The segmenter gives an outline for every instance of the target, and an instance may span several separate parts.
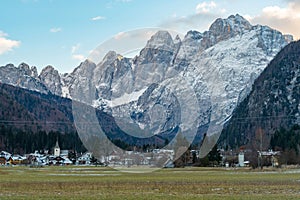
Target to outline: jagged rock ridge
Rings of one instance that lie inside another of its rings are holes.
[[[177,36],[174,40],[168,32],[160,31],[151,37],[146,46],[141,51],[139,55],[132,59],[123,57],[115,52],[108,52],[104,59],[97,64],[87,60],[79,65],[72,73],[61,75],[51,67],[47,66],[37,78],[36,72],[28,72],[28,66],[25,70],[17,69],[10,65],[0,68],[0,80],[9,84],[18,85],[16,78],[5,78],[9,77],[26,77],[20,86],[45,93],[49,92],[81,101],[110,113],[118,119],[127,116],[125,121],[141,130],[150,130],[153,134],[171,132],[180,126],[184,117],[190,120],[190,124],[184,124],[189,127],[200,126],[207,126],[211,123],[222,124],[230,117],[234,109],[248,94],[254,81],[264,69],[271,60],[292,38],[268,27],[259,25],[253,26],[240,15],[233,15],[225,19],[217,19],[206,32],[189,31],[182,40]],[[190,106],[194,106],[196,119],[189,119],[184,113],[183,109]],[[9,67],[14,68],[15,74],[10,74],[5,71]]]

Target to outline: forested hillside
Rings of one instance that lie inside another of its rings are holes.
[[[27,153],[36,150],[52,149],[57,139],[58,139],[62,148],[83,151],[85,150],[79,138],[73,123],[72,108],[72,104],[71,100],[49,94],[47,95],[0,83],[0,150],[4,150],[17,153]]]
[[[261,144],[264,150],[280,145],[280,143],[277,137],[282,137],[283,134],[286,140],[292,140],[292,138],[287,136],[282,130],[289,130],[297,124],[300,124],[300,41],[296,42],[293,42],[280,51],[268,66],[256,80],[249,95],[235,110],[231,119],[223,131],[219,141],[221,145],[225,147],[236,148],[245,145],[253,149],[257,149]],[[294,141],[298,143],[296,146],[300,144],[299,141]],[[272,144],[270,145],[271,137],[272,139]]]

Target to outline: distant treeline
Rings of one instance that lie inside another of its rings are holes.
[[[20,130],[9,126],[5,126],[1,125],[0,128],[0,151],[3,150],[7,151],[11,153],[16,153],[21,154],[34,152],[36,150],[48,150],[51,152],[57,141],[58,140],[60,148],[68,150],[74,150],[78,152],[82,152],[86,151],[86,150],[81,141],[79,137],[77,132],[61,133],[57,131],[44,132],[46,131],[39,131],[35,133],[28,131]]]
[[[298,155],[299,155],[300,141],[300,126],[298,125],[294,125],[291,129],[287,130],[283,128],[281,128],[275,132],[271,139],[270,144],[271,148],[277,150],[284,151],[288,151],[292,150],[293,151]]]

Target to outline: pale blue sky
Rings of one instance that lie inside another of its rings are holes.
[[[300,16],[296,13],[300,13],[298,3],[290,0],[255,0],[251,1],[235,0],[216,0],[212,1],[192,0],[154,0],[152,1],[140,0],[47,0],[2,0],[0,5],[1,7],[0,18],[0,65],[2,66],[8,63],[12,63],[18,66],[22,61],[35,66],[40,70],[47,65],[52,65],[61,72],[70,72],[76,67],[89,55],[90,51],[94,49],[101,43],[119,33],[141,28],[162,27],[185,33],[190,29],[202,31],[207,30],[208,26],[218,17],[228,17],[229,15],[238,13],[249,18],[253,24],[257,23],[268,24],[286,33],[287,32],[295,34],[297,31],[293,24],[300,24]],[[292,23],[289,27],[281,20],[287,20]]]

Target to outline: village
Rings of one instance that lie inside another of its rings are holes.
[[[95,158],[92,152],[78,153],[68,150],[61,150],[57,141],[52,154],[47,150],[41,151],[36,150],[34,153],[25,154],[25,155],[14,154],[4,151],[0,151],[0,166],[4,166],[23,165],[32,167],[53,166],[76,165],[85,165],[108,166],[125,166],[129,167],[133,165],[155,166],[166,167],[173,167],[174,150],[155,149],[150,152],[144,153],[133,151],[113,151],[106,155],[99,156],[100,159]]]
[[[250,161],[245,159],[246,151],[234,152],[226,152],[222,149],[218,151],[220,158],[218,162],[209,162],[204,166],[205,158],[201,161],[200,165],[195,165],[195,160],[200,160],[198,150],[189,150],[189,153],[186,153],[181,164],[179,165],[174,162],[175,155],[174,150],[162,149],[154,149],[148,152],[128,151],[121,151],[115,150],[105,155],[96,155],[92,152],[77,153],[73,151],[60,149],[60,147],[57,141],[53,149],[53,154],[46,150],[42,151],[35,150],[35,152],[23,155],[14,154],[4,151],[0,151],[0,166],[10,166],[21,165],[33,167],[52,166],[79,165],[92,166],[90,165],[99,166],[108,166],[112,167],[121,166],[126,167],[137,166],[160,167],[168,168],[188,166],[196,166],[229,167],[250,167]],[[271,151],[266,151],[258,152],[257,157],[257,167],[270,166],[275,167],[279,167],[278,158],[281,152],[269,150]]]

